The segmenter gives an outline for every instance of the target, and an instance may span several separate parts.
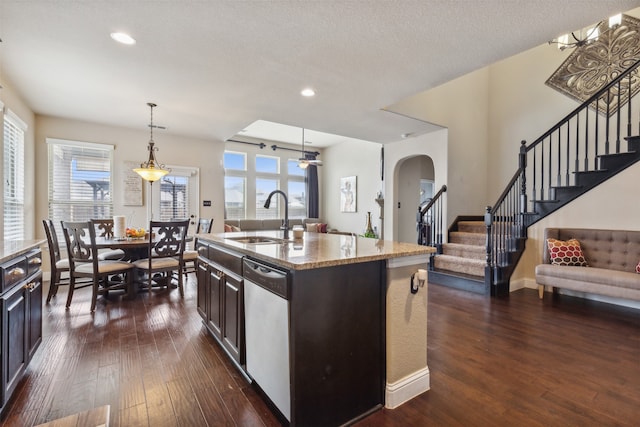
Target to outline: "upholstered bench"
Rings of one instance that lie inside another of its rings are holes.
[[[640,231],[562,228],[546,228],[545,233],[545,238],[542,264],[536,266],[535,273],[540,298],[543,298],[544,286],[552,286],[554,293],[559,288],[625,299],[640,300],[640,274],[636,273],[636,267],[640,260]],[[566,242],[572,239],[578,240],[588,266],[558,265],[553,265],[547,242],[549,238]]]

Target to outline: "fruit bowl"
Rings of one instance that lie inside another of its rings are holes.
[[[126,228],[125,233],[127,238],[136,238],[140,239],[145,237],[147,231],[143,228]]]

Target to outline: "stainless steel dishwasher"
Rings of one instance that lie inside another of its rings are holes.
[[[245,318],[246,352],[246,368],[249,375],[259,386],[289,422],[291,419],[290,369],[289,358],[289,324],[288,273],[251,259],[245,258],[243,263]]]

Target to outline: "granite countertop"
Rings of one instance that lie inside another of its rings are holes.
[[[0,263],[3,263],[17,256],[27,252],[32,249],[40,246],[46,243],[46,240],[18,240],[16,241],[1,241],[0,248],[1,249],[0,256]]]
[[[212,234],[200,234],[196,236],[203,241],[215,243],[221,246],[246,255],[251,255],[257,258],[296,270],[301,270],[381,260],[408,256],[425,255],[435,252],[435,248],[426,246],[345,235],[305,232],[302,240],[293,240],[291,231],[289,240],[282,243],[243,243],[232,240],[234,238],[261,236],[283,239],[283,231],[257,231],[255,232],[239,232]]]

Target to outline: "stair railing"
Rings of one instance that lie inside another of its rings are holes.
[[[640,103],[635,95],[640,90],[639,61],[637,61],[560,121],[532,143],[521,142],[518,169],[494,205],[486,208],[485,223],[487,230],[487,264],[484,279],[490,284],[492,296],[508,293],[509,277],[519,257],[513,253],[520,250],[518,240],[526,238],[526,228],[548,213],[544,208],[546,202],[555,202],[557,189],[561,187],[568,188],[576,187],[576,176],[581,173],[598,173],[602,155],[623,153],[629,150],[625,137],[631,137],[633,132],[632,109],[640,117]],[[540,212],[530,212],[528,203],[536,203]],[[640,135],[640,121],[635,128]]]
[[[443,185],[440,190],[436,193],[432,199],[418,206],[416,217],[418,237],[417,242],[419,245],[432,246],[436,248],[436,254],[442,254],[443,232],[445,228],[444,205],[444,196],[447,190],[446,185]]]

